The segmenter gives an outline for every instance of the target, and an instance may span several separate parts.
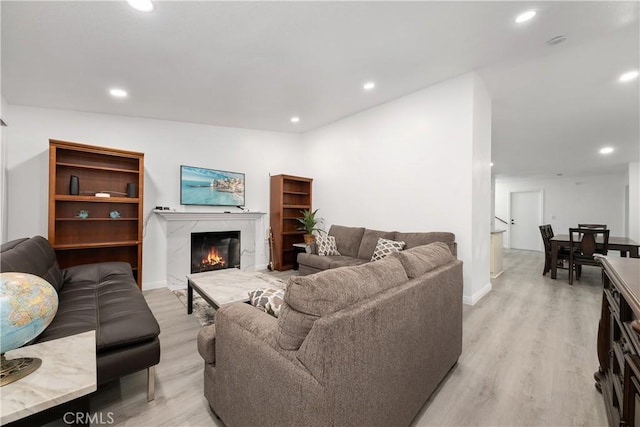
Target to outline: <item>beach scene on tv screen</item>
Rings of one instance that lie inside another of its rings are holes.
[[[244,206],[245,185],[244,174],[201,168],[183,166],[181,173],[181,204],[190,205]]]

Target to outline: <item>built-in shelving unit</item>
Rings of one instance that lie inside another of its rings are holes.
[[[296,255],[293,244],[303,242],[305,231],[299,229],[301,225],[296,219],[302,217],[301,210],[312,209],[312,179],[288,175],[273,175],[270,181],[270,224],[274,239],[274,268],[281,271],[292,269],[294,265],[294,259]]]
[[[107,261],[121,261],[131,263],[139,288],[142,283],[142,249],[144,154],[135,152],[94,146],[50,139],[49,178],[49,206],[48,237],[55,250],[59,264],[63,268],[82,264]],[[70,194],[71,175],[79,178],[79,194]],[[77,215],[81,210],[88,211],[90,217],[82,218]],[[129,198],[126,194],[128,183],[135,189]],[[95,193],[110,193],[112,197],[96,197]],[[120,212],[120,218],[113,218],[109,215],[114,211]]]

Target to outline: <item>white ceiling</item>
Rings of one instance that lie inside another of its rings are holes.
[[[304,132],[474,69],[484,78],[493,100],[493,170],[500,175],[545,175],[613,172],[623,170],[627,162],[640,159],[640,97],[638,81],[622,85],[616,78],[624,71],[640,68],[639,2],[236,2],[157,2],[154,12],[147,14],[132,10],[125,1],[93,2],[17,2],[2,0],[2,95],[8,103],[286,132]],[[538,10],[537,17],[520,27],[513,22],[516,15],[530,8]],[[129,90],[127,100],[114,100],[106,91],[115,86]],[[544,43],[559,34],[568,37],[566,42],[551,48]],[[606,144],[617,150],[605,158],[596,151]],[[364,92],[361,85],[370,80],[377,82],[375,91]],[[296,125],[290,122],[292,115],[302,118]]]

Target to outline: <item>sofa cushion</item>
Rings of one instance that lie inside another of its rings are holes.
[[[39,343],[91,330],[96,330],[96,343],[98,352],[155,339],[160,333],[158,323],[149,308],[133,277],[130,264],[119,262],[104,262],[104,263],[80,265],[63,270],[64,285],[59,293],[59,308],[54,320],[38,339]]]
[[[300,312],[291,308],[286,301],[286,295],[278,320],[278,330],[277,341],[281,348],[287,350],[297,350],[300,346],[313,326],[313,323],[321,317]]]
[[[451,253],[455,255],[455,234],[447,232],[420,232],[404,233],[398,232],[394,240],[405,241],[405,250],[418,246],[426,245],[435,242],[444,242],[448,244]]]
[[[317,252],[319,256],[338,256],[342,254],[337,250],[336,241],[334,236],[321,235],[316,236]]]
[[[365,229],[358,252],[357,257],[367,261],[371,260],[374,252],[378,243],[378,239],[381,238],[392,240],[395,240],[396,233],[395,231],[389,232],[375,230]]]
[[[358,258],[346,257],[342,256],[344,257],[339,257],[335,260],[330,263],[330,267],[331,269],[343,267],[354,266],[363,264],[368,262],[368,261]]]
[[[430,244],[416,247],[403,251],[397,253],[396,256],[402,264],[409,278],[414,278],[422,275],[436,268],[449,263],[455,260],[447,244],[443,242],[435,242]]]
[[[313,254],[303,253],[299,253],[297,259],[299,264],[311,267],[317,269],[326,270],[331,268],[331,263],[335,261],[339,260],[346,257],[340,256],[320,256]]]
[[[278,342],[282,348],[290,350],[297,350],[312,327],[314,321],[321,317],[335,312],[351,305],[363,299],[395,286],[408,280],[405,270],[399,260],[394,257],[389,257],[382,260],[352,267],[331,269],[310,276],[293,276],[289,279],[285,296],[285,301],[279,321],[279,329]]]
[[[59,292],[63,284],[62,273],[57,262],[55,252],[48,241],[43,236],[35,236],[30,239],[20,239],[5,243],[1,246],[0,265],[0,271],[5,272],[21,272],[36,275],[42,278],[48,282]]]
[[[335,237],[336,239],[337,248],[341,255],[349,256],[354,258],[358,257],[358,252],[365,229],[358,227],[348,227],[337,225],[332,225],[329,230],[328,234]]]
[[[376,248],[371,258],[371,261],[375,261],[380,260],[384,258],[393,253],[399,252],[405,247],[405,243],[401,241],[397,241],[381,238],[379,238],[377,243]]]

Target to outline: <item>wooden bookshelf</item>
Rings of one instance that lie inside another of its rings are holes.
[[[107,261],[122,261],[131,264],[138,286],[142,286],[142,249],[144,153],[107,148],[50,139],[49,158],[49,198],[48,239],[56,251],[59,264],[62,268],[83,264]],[[70,180],[72,175],[78,176],[80,195],[70,195]],[[130,198],[125,195],[128,183],[136,184],[137,194]],[[80,210],[89,211],[89,218],[77,217]],[[113,193],[112,197],[95,197],[98,192]],[[110,218],[110,212],[114,210],[120,212],[120,218]]]
[[[288,175],[273,175],[270,182],[270,224],[274,239],[274,268],[280,271],[293,269],[296,253],[293,249],[293,244],[303,242],[305,231],[298,229],[303,225],[296,219],[302,217],[301,210],[312,209],[312,179]]]

